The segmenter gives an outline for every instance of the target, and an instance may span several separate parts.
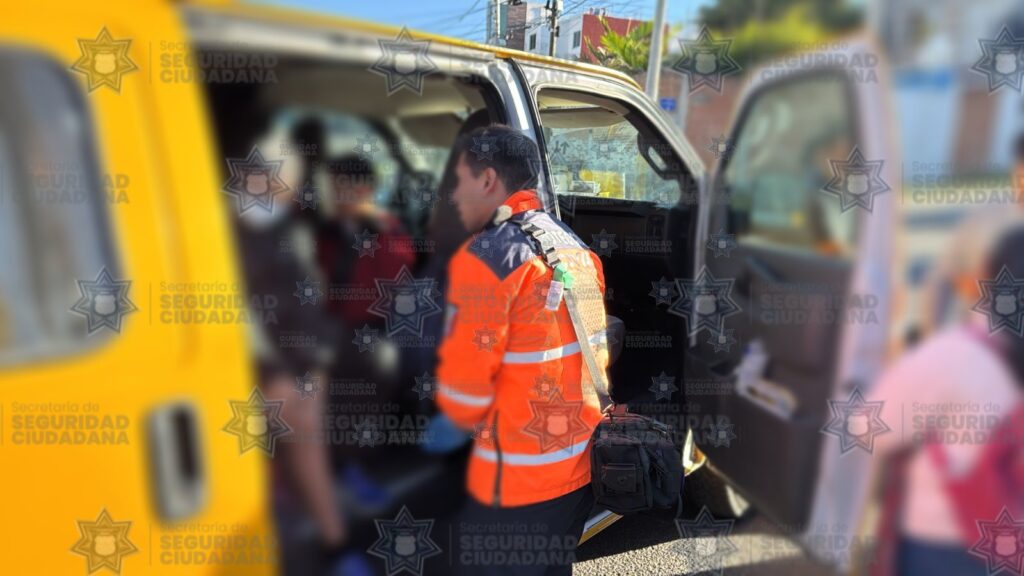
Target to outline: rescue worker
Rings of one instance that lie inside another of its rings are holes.
[[[494,125],[470,131],[455,143],[457,185],[452,195],[461,221],[473,235],[454,253],[449,266],[445,336],[439,350],[437,404],[456,426],[473,432],[474,442],[467,473],[468,502],[454,524],[455,565],[466,574],[570,574],[575,548],[593,503],[590,485],[590,438],[601,417],[599,403],[566,307],[563,286],[553,283],[554,273],[538,252],[539,243],[521,227],[542,229],[571,268],[577,286],[595,286],[594,294],[579,293],[578,298],[598,307],[600,320],[590,339],[600,370],[607,371],[608,349],[600,344],[606,325],[603,305],[604,283],[602,263],[569,228],[544,210],[536,191],[540,162],[537,145],[523,133],[506,126]]]

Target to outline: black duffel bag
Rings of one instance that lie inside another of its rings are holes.
[[[672,427],[645,416],[628,412],[624,404],[607,408],[593,436],[591,454],[592,487],[596,502],[611,511],[622,515],[659,509],[679,508],[684,477],[680,451],[673,441]]]

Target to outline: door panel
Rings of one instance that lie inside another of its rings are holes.
[[[768,361],[758,380],[740,384],[735,373],[728,375],[733,394],[693,399],[703,420],[732,424],[736,439],[727,444],[717,443],[705,433],[697,433],[697,439],[716,467],[736,482],[755,505],[790,525],[798,525],[805,520],[816,477],[817,456],[823,436],[819,432],[828,415],[826,400],[830,397],[832,379],[837,367],[841,324],[825,317],[833,308],[831,293],[817,287],[846,286],[852,270],[849,263],[810,254],[798,254],[768,246],[757,246],[741,240],[729,260],[708,263],[716,278],[736,278],[734,298],[744,313],[725,320],[725,330],[733,330],[738,344],[728,354],[730,360],[716,368],[712,378],[720,378],[724,367],[736,368],[746,351],[757,341]],[[705,332],[699,336],[699,350],[711,356],[720,356],[705,341],[715,337]],[[751,271],[755,266],[770,271],[771,280],[766,280]]]
[[[696,355],[701,361],[690,363],[692,381],[713,381],[723,393],[691,400],[691,405],[713,428],[730,427],[736,437],[727,443],[698,432],[697,441],[716,467],[760,509],[789,526],[802,526],[808,517],[816,483],[823,436],[820,432],[829,414],[827,405],[838,379],[843,328],[864,319],[859,306],[865,301],[850,293],[860,210],[847,210],[837,198],[821,191],[834,176],[832,160],[846,159],[857,144],[853,94],[844,75],[821,72],[770,83],[749,95],[732,135],[735,145],[713,182],[705,265],[694,275],[725,283],[738,311],[712,318],[717,328],[706,328],[697,337]],[[736,345],[714,346],[718,338]]]

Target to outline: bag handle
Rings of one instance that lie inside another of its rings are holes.
[[[567,268],[558,256],[558,251],[543,229],[531,223],[526,223],[518,218],[507,220],[514,224],[535,241],[539,250],[538,254],[552,271],[554,281],[562,282],[564,290],[563,298],[578,342],[583,355],[585,367],[590,376],[591,385],[599,401],[602,412],[614,405],[603,399],[608,397],[608,384],[605,372],[600,368],[590,344],[591,337],[586,331],[573,288],[573,280]]]

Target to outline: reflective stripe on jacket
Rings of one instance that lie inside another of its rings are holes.
[[[449,269],[445,337],[439,349],[437,403],[458,426],[473,430],[475,442],[468,471],[468,491],[481,503],[499,506],[518,506],[549,500],[576,490],[590,481],[589,440],[600,418],[599,404],[584,368],[582,354],[563,299],[552,312],[545,307],[553,274],[520,227],[509,221],[490,225],[462,245],[452,259]],[[567,226],[542,210],[534,190],[513,193],[504,203],[512,209],[512,219],[539,226],[554,239],[557,248],[575,263],[576,274],[594,274],[600,294],[589,296],[603,299],[604,280],[601,262]],[[606,370],[608,358],[604,326],[600,330],[589,336],[600,367]]]

